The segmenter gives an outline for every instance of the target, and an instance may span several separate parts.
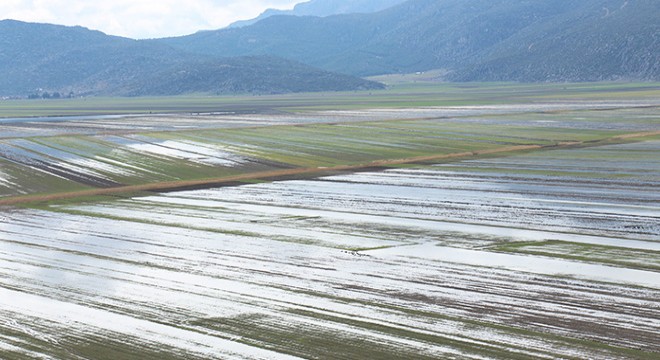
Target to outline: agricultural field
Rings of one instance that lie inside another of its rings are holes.
[[[656,359],[660,353],[660,90],[654,87],[607,84],[587,90],[578,85],[504,85],[454,89],[426,84],[396,88],[390,91],[441,93],[458,104],[375,106],[389,95],[360,94],[380,98],[359,107],[335,94],[338,103],[283,100],[265,96],[253,112],[225,112],[221,105],[210,113],[163,114],[4,119],[0,129],[0,359],[200,359],[217,358],[258,359]]]

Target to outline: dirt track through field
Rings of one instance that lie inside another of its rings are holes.
[[[243,181],[318,174],[357,170],[394,165],[421,163],[433,161],[453,160],[498,154],[503,154],[537,150],[547,150],[574,147],[592,147],[605,145],[637,138],[648,137],[660,135],[660,131],[649,131],[651,132],[630,133],[592,141],[580,142],[565,142],[549,145],[519,145],[479,151],[429,155],[397,159],[390,159],[378,160],[367,163],[352,165],[344,165],[329,167],[319,167],[286,169],[256,172],[224,177],[195,180],[187,180],[151,183],[138,185],[121,186],[50,194],[14,196],[0,200],[0,206],[15,205],[30,203],[107,195],[115,195],[147,191],[161,192],[183,188],[207,186],[208,187],[216,186]]]

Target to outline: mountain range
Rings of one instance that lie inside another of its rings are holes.
[[[321,18],[305,16],[271,16],[251,26],[207,32],[158,41],[188,51],[207,54],[242,55],[270,54],[296,60],[328,70],[362,76],[391,73],[406,73],[436,69],[448,69],[448,81],[485,81],[500,80],[530,82],[545,81],[590,81],[623,79],[660,80],[660,1],[654,0],[485,0],[410,0],[376,13],[336,15]]]
[[[249,93],[267,94],[288,92],[375,89],[383,85],[359,78],[364,76],[443,69],[444,81],[486,81],[553,82],[619,80],[660,80],[660,1],[652,0],[444,0],[373,1],[315,0],[299,5],[285,15],[267,14],[253,24],[197,33],[181,37],[138,41],[104,34],[83,28],[0,20],[0,95],[26,95],[36,89],[78,94],[135,96],[150,95]]]
[[[114,96],[141,96],[174,95],[194,93],[217,94],[264,94],[321,91],[339,91],[384,88],[381,84],[351,76],[318,69],[295,61],[267,55],[253,56],[223,57],[191,53],[151,41],[140,41],[107,35],[80,27],[68,27],[56,25],[27,23],[9,20],[0,22],[0,96],[26,96],[54,92],[79,96],[93,95]]]
[[[293,9],[289,10],[269,9],[254,19],[238,21],[231,24],[228,28],[234,28],[248,26],[269,17],[277,15],[306,16],[326,17],[331,15],[359,13],[370,13],[377,12],[404,2],[405,0],[312,0],[295,5]]]

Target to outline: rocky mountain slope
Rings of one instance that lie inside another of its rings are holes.
[[[226,29],[158,41],[190,52],[236,56],[268,54],[296,60],[328,70],[358,75],[369,75],[444,69],[449,70],[448,79],[462,81],[506,80],[511,81],[583,81],[623,79],[660,80],[660,2],[656,0],[583,0],[578,2],[567,0],[410,0],[378,13],[338,15],[320,18],[312,17],[274,16],[244,28]]]

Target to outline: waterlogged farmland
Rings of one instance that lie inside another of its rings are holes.
[[[570,180],[560,175],[531,175],[517,172],[493,173],[501,158],[473,163],[469,161],[452,164],[468,171],[431,166],[191,191],[78,204],[50,205],[49,211],[17,209],[3,213],[2,223],[4,342],[9,355],[41,353],[72,356],[106,346],[112,351],[169,348],[171,354],[187,354],[191,357],[224,356],[279,358],[285,354],[303,358],[318,357],[513,358],[593,357],[602,358],[652,358],[658,343],[660,276],[657,260],[660,252],[657,181],[638,177],[635,182],[590,177],[570,178],[574,192],[566,193],[558,183]],[[649,154],[660,150],[660,141],[606,147]],[[657,160],[637,161],[640,168],[620,172],[623,176],[660,171]],[[578,187],[591,188],[592,182],[617,189],[619,196],[597,190],[582,193]],[[588,160],[590,150],[576,150],[575,163],[610,166]],[[548,151],[546,161],[567,155]],[[122,345],[106,341],[114,339],[134,339]],[[589,250],[576,257],[575,247]],[[479,169],[488,163],[487,173]]]
[[[656,119],[651,116],[658,109],[646,103],[635,102],[623,103],[537,104],[411,109],[310,112],[301,114],[262,115],[218,114],[212,115],[109,118],[31,121],[16,119],[7,122],[0,133],[0,197],[27,194],[38,194],[188,180],[212,180],[234,175],[289,169],[368,165],[373,162],[385,162],[420,157],[443,157],[515,150],[526,147],[551,146],[588,141],[597,141],[632,133],[644,134],[658,130]],[[604,112],[610,119],[627,119],[623,121],[602,120]]]
[[[15,122],[0,136],[0,248],[0,359],[63,358],[203,359],[214,358],[275,359],[304,358],[377,359],[542,359],[656,359],[660,351],[660,125],[657,105],[647,103],[536,104],[323,111],[273,114],[214,114],[199,122],[176,116],[116,119],[106,128],[106,119],[65,121],[55,128],[46,122]],[[22,131],[33,131],[33,136],[15,136]]]

